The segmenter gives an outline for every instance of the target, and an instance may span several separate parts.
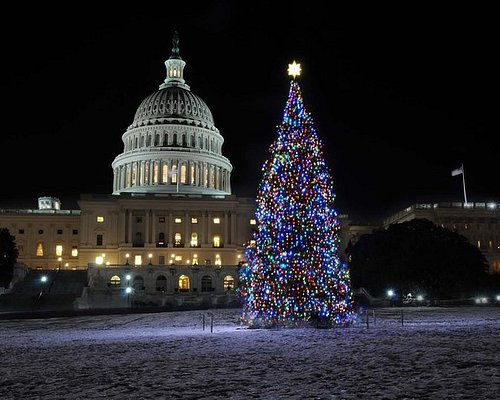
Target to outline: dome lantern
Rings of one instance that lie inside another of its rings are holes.
[[[166,77],[163,83],[158,87],[161,89],[172,86],[178,86],[188,90],[190,89],[183,78],[183,71],[186,64],[182,59],[179,54],[179,37],[177,31],[175,31],[172,40],[172,53],[170,57],[165,61],[166,71]]]

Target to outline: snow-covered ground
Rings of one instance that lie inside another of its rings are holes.
[[[500,399],[500,307],[470,307],[466,308],[439,308],[405,309],[402,326],[399,309],[377,310],[375,325],[372,319],[368,328],[362,320],[350,328],[324,329],[251,330],[240,326],[238,309],[180,312],[0,321],[0,399],[245,399]],[[213,332],[211,332],[209,311],[213,313]],[[202,315],[207,325],[202,330]]]

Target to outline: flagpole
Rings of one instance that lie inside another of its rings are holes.
[[[465,180],[465,171],[462,163],[462,171],[463,185],[464,195],[465,205],[467,205],[468,204],[467,199],[466,193]]]

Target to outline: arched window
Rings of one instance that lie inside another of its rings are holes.
[[[121,280],[119,276],[117,275],[115,275],[110,278],[110,285],[113,286],[119,286],[121,282]]]
[[[174,235],[174,247],[182,247],[182,234],[180,232],[176,232]]]
[[[187,181],[187,168],[185,163],[184,162],[181,166],[180,173],[180,183],[185,184]]]
[[[172,177],[171,182],[172,184],[176,184],[177,182],[177,165],[173,164],[171,168],[171,173]]]
[[[164,163],[162,169],[162,182],[164,183],[168,183],[168,167],[167,163]]]
[[[158,184],[158,180],[159,162],[157,161],[155,161],[153,165],[153,184]]]
[[[156,291],[166,291],[167,289],[167,280],[165,276],[161,275],[157,277],[156,282]]]
[[[177,135],[175,132],[173,135],[172,146],[177,146],[178,142],[177,144]]]
[[[210,276],[206,275],[202,277],[201,282],[201,292],[208,292],[212,291],[212,279]]]
[[[36,256],[42,257],[44,255],[43,244],[40,242],[38,242],[36,248]]]
[[[187,139],[185,134],[183,134],[182,137],[182,145],[183,147],[187,147]]]
[[[144,284],[144,279],[139,275],[138,275],[134,277],[134,278],[132,286],[134,290],[143,290],[145,289]]]
[[[198,247],[198,234],[196,233],[192,233],[191,235],[190,246],[193,247]]]
[[[191,147],[195,147],[195,137],[193,133],[191,136]]]
[[[235,286],[235,282],[233,277],[231,275],[227,275],[224,279],[223,284],[224,282],[224,290],[227,291],[234,290]]]
[[[140,232],[136,232],[135,237],[134,245],[138,245],[142,244],[142,233]]]
[[[159,247],[163,247],[166,246],[165,238],[165,234],[164,232],[160,232],[158,238],[157,246]]]
[[[189,291],[190,287],[190,281],[189,277],[185,275],[181,275],[179,278],[178,284],[180,292],[181,291]]]

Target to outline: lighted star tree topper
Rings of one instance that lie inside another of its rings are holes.
[[[311,115],[305,110],[299,85],[295,78],[300,75],[301,66],[294,61],[287,70],[292,77],[287,101],[283,113],[282,123],[277,127],[278,137],[270,147],[270,156],[264,163],[262,169],[263,176],[258,189],[256,214],[257,226],[251,245],[246,247],[245,256],[246,262],[240,270],[240,294],[243,300],[242,319],[249,327],[300,326],[320,322],[329,326],[349,326],[354,318],[352,295],[349,273],[346,263],[341,261],[338,255],[340,225],[336,211],[333,206],[335,198],[331,175],[322,155],[322,145],[316,133]]]

